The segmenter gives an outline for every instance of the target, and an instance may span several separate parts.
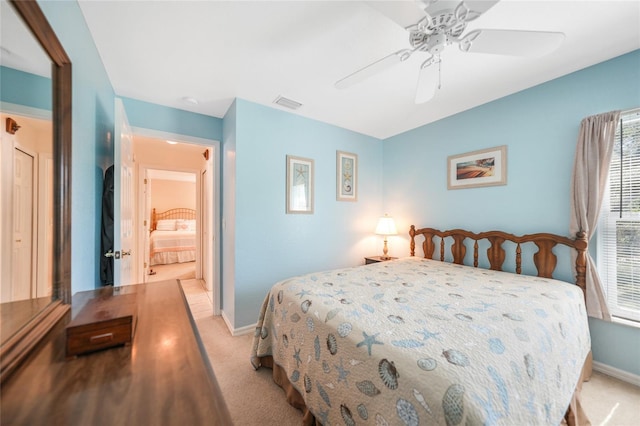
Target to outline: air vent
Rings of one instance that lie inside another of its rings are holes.
[[[302,106],[302,104],[296,101],[280,96],[278,96],[273,102],[281,106],[291,109],[296,110]]]

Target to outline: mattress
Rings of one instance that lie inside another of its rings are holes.
[[[159,230],[154,230],[150,236],[150,265],[160,264],[181,263],[195,260],[195,252],[196,236],[194,231],[184,230],[167,231]]]

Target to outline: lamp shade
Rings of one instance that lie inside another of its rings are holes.
[[[396,235],[397,231],[394,219],[386,215],[380,218],[376,228],[375,233],[379,235]]]

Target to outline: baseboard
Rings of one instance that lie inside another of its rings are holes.
[[[593,370],[594,370],[607,375],[631,384],[640,387],[640,376],[623,370],[621,370],[599,362],[593,361]]]
[[[234,337],[253,333],[258,323],[235,329],[223,310],[221,313],[222,318],[231,334]]]
[[[256,328],[257,324],[254,324],[236,329],[233,330],[232,335],[234,336],[238,336],[255,333],[254,332]]]

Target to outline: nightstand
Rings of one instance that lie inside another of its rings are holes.
[[[365,263],[366,265],[375,263],[382,262],[387,260],[391,260],[398,259],[397,257],[391,257],[388,259],[382,259],[382,256],[368,256],[370,257],[365,257]]]

